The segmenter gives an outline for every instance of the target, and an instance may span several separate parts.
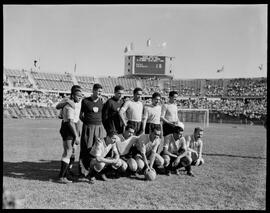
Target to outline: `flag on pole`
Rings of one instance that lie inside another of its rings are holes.
[[[224,66],[223,64],[222,68],[217,70],[218,73],[224,71]]]
[[[132,41],[130,44],[130,51],[133,50],[134,50],[134,45]]]
[[[74,68],[74,73],[76,73],[76,62]]]
[[[148,39],[146,44],[148,48],[151,44],[151,39]]]
[[[128,51],[128,47],[126,46],[124,50],[124,53],[127,53]]]

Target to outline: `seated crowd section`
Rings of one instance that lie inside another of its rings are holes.
[[[94,83],[100,83],[103,87],[103,92],[106,97],[113,95],[114,87],[119,84],[125,88],[125,95],[132,96],[133,88],[140,87],[143,89],[144,101],[150,103],[149,97],[155,92],[160,92],[166,101],[170,90],[176,90],[179,94],[178,107],[184,109],[209,109],[209,112],[226,114],[232,116],[244,116],[249,118],[264,119],[267,113],[267,78],[249,78],[227,79],[176,79],[172,80],[164,79],[159,79],[155,77],[146,79],[137,78],[115,77],[98,77],[78,75],[74,75],[67,73],[61,74],[8,69],[4,68],[3,77],[3,87],[4,85],[3,97],[4,117],[9,118],[54,118],[58,117],[58,112],[54,107],[62,98],[68,94],[72,85],[79,84],[86,93],[91,93]]]

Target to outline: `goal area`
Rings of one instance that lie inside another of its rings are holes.
[[[179,119],[180,121],[185,123],[186,122],[193,122],[200,123],[204,126],[202,127],[208,127],[209,125],[209,110],[207,109],[179,109],[178,112]]]

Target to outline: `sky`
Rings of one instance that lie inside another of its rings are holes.
[[[157,54],[175,57],[173,74],[175,79],[266,77],[267,73],[267,4],[233,5],[183,5],[179,4],[171,5],[88,5],[3,5],[4,67],[14,69],[31,69],[34,65],[34,60],[38,60],[41,72],[52,72],[56,73],[73,72],[76,65],[76,75],[87,75],[96,77],[107,76],[124,76],[124,55],[129,54]],[[132,42],[134,48],[130,53],[124,53],[124,49]],[[146,47],[147,39],[151,39],[151,45]],[[216,72],[224,65],[223,72]],[[165,48],[159,45],[166,41]],[[257,67],[263,65],[261,70]]]

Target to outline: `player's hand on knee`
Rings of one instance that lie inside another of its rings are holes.
[[[177,166],[180,162],[180,158],[178,156],[172,164],[173,167]]]

